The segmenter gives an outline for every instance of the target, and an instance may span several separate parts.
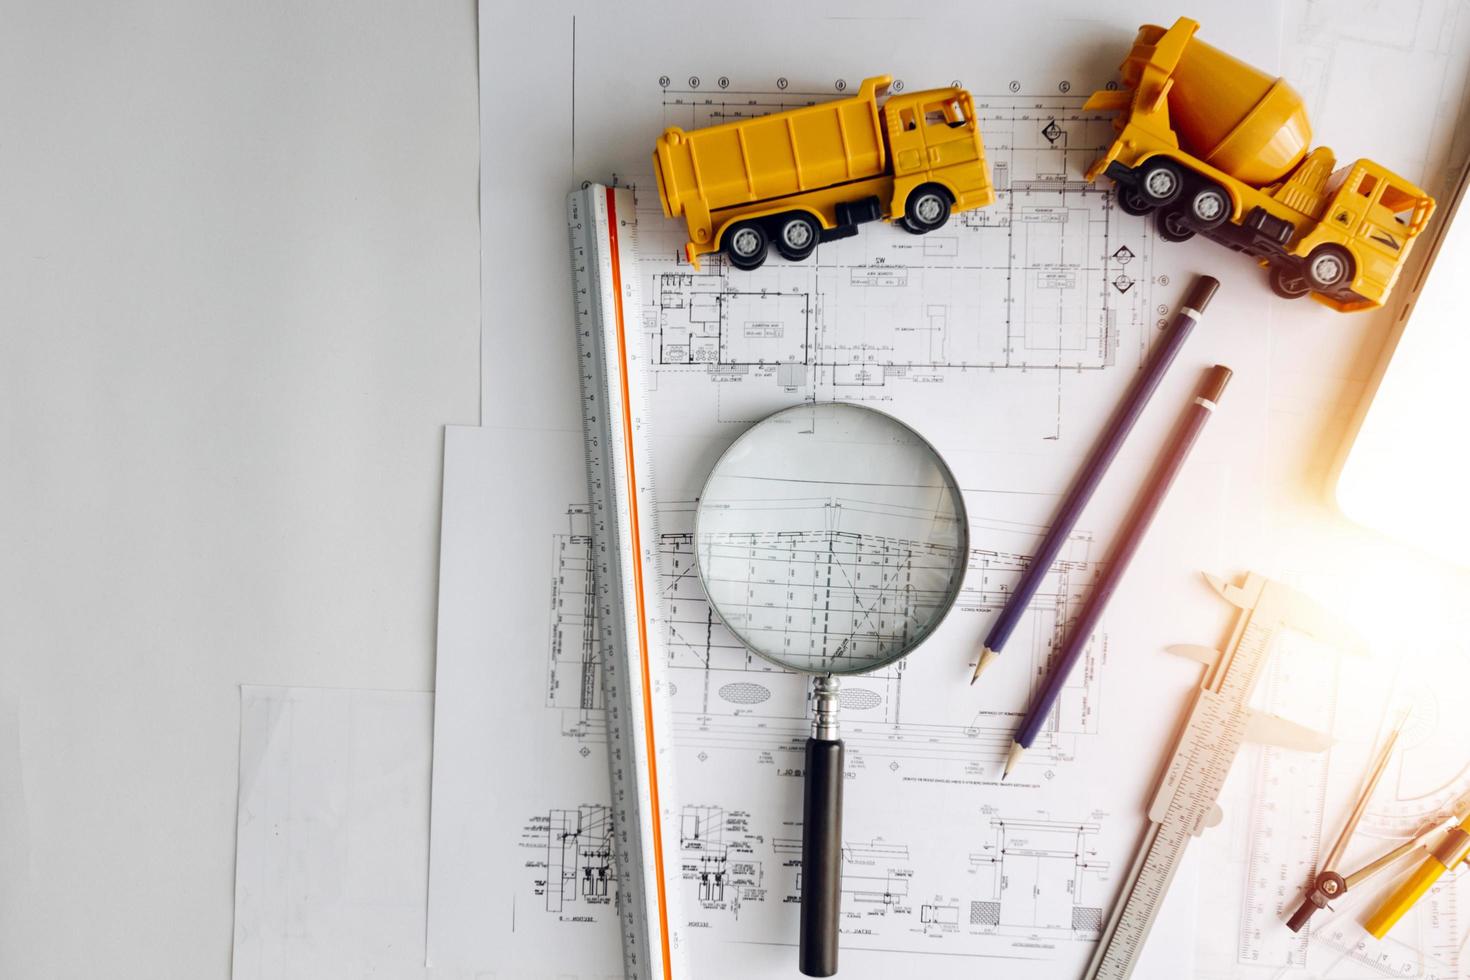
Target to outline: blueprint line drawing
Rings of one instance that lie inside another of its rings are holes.
[[[704,910],[728,910],[733,917],[739,918],[742,902],[765,901],[765,863],[755,855],[765,839],[751,830],[751,815],[743,811],[727,811],[724,807],[709,805],[686,805],[681,809],[680,852],[683,879],[692,884],[691,892]]]
[[[589,504],[576,504],[566,508],[566,530],[554,535],[551,589],[551,622],[545,705],[560,712],[564,735],[605,741],[603,689],[600,643],[596,622]]]
[[[913,870],[905,866],[909,863],[909,851],[906,845],[873,841],[861,843],[845,843],[843,849],[843,871],[842,888],[844,896],[855,903],[877,904],[889,907],[902,907],[906,905]]]
[[[1076,96],[977,96],[999,202],[920,239],[884,225],[822,246],[808,263],[772,259],[757,271],[736,272],[715,254],[696,271],[683,259],[681,228],[663,219],[648,177],[624,174],[638,194],[642,316],[659,439],[722,441],[776,410],[802,401],[853,400],[954,422],[926,434],[976,451],[965,415],[1002,415],[1018,424],[994,429],[985,451],[1075,453],[1100,422],[1095,405],[1137,370],[1167,313],[1169,271],[1156,269],[1151,227],[1120,214],[1107,187],[1085,184],[1080,171],[1112,134],[1109,118],[1082,112]],[[808,681],[757,657],[732,635],[707,601],[695,564],[692,501],[667,490],[700,485],[703,475],[678,469],[687,453],[659,450],[660,644],[680,757],[681,810],[679,863],[691,897],[691,924],[753,942],[785,934],[781,910],[799,899],[799,822],[792,826],[787,790],[757,806],[710,798],[722,772],[739,765],[758,778],[800,776],[799,749],[809,727]],[[848,838],[844,847],[845,921],[875,949],[945,941],[951,955],[983,957],[1024,947],[1024,958],[1069,961],[1097,937],[1110,893],[1109,857],[1120,845],[1106,812],[1061,822],[1025,809],[982,817],[983,840],[1008,852],[977,864],[946,861],[922,842],[882,835],[881,820]],[[1012,648],[1010,692],[936,698],[936,660],[902,661],[844,681],[841,695],[849,775],[854,794],[881,797],[917,785],[982,784],[996,780],[1016,722],[1010,706],[1045,677],[1047,665],[1095,580],[1101,548],[1089,530],[1075,532],[1032,603]],[[597,641],[591,622],[588,512],[573,499],[553,540],[545,702],[565,740],[585,754],[603,740]],[[1002,607],[1043,529],[1034,490],[966,490],[972,532],[967,575],[950,617],[971,632]],[[1099,630],[1022,769],[1035,805],[1049,798],[1048,782],[1072,769],[1104,718],[1102,667],[1111,638]],[[812,100],[813,96],[744,92],[705,97],[669,86],[659,92],[665,123],[692,126]],[[885,543],[814,532],[809,540],[751,541],[740,546],[742,559],[786,561],[791,550],[836,551],[883,574],[914,558]],[[914,615],[887,595],[882,619],[896,629]]]
[[[881,227],[820,247],[814,260],[800,263],[773,262],[754,272],[735,270],[716,254],[697,272],[683,260],[679,228],[662,220],[651,180],[638,177],[640,218],[648,301],[645,320],[659,386],[678,384],[689,371],[725,383],[719,390],[721,422],[754,421],[764,385],[817,398],[892,399],[896,385],[977,384],[995,373],[1052,374],[1050,405],[1037,404],[1050,422],[1036,437],[1061,438],[1068,376],[1138,365],[1168,306],[1155,303],[1154,288],[1170,281],[1154,270],[1152,232],[1147,223],[1122,219],[1109,189],[1080,179],[1087,162],[1113,136],[1109,115],[1081,111],[1082,98],[975,94],[998,200],[992,207],[957,215],[943,229],[919,239]],[[817,95],[779,92],[705,92],[667,87],[661,91],[664,123],[690,128],[813,103]],[[1043,387],[1032,377],[1027,388],[1035,397]]]
[[[594,906],[610,904],[614,897],[614,878],[612,870],[612,827],[608,805],[592,804],[574,808],[552,809],[531,822],[527,834],[532,839],[539,837],[544,848],[545,860],[538,864],[545,877],[537,879],[536,886],[544,894],[546,911],[553,913],[569,913],[581,908],[584,914]]]
[[[750,652],[722,623],[706,600],[694,563],[692,532],[674,529],[692,518],[693,502],[674,501],[661,504],[660,565],[665,608],[663,645],[675,687],[673,709],[677,738],[707,750],[772,749],[804,739],[808,725],[805,681]],[[903,690],[907,665],[903,661],[845,681],[841,695],[848,752],[893,767],[914,758],[965,768],[1003,759],[1012,734],[1011,721],[976,709],[961,717],[935,718],[918,705],[906,713]],[[590,620],[590,538],[585,532],[588,509],[582,505],[567,506],[568,528],[553,536],[547,707],[560,715],[564,736],[598,741],[602,734],[599,640]],[[1082,603],[1096,563],[1091,533],[1079,530],[1071,539],[1038,592],[1012,650],[1031,659],[1031,676],[1042,677],[1048,657]],[[1099,713],[1098,649],[1090,648],[1028,758],[1037,766],[1064,764],[1075,755],[1077,738],[1097,732]],[[969,575],[956,607],[975,614],[999,610],[1009,595],[1001,583],[1013,580],[1029,559],[1019,552],[972,546]],[[995,540],[1014,535],[1029,543],[1038,529],[972,519],[976,539]],[[1091,646],[1099,647],[1107,641],[1100,635]]]
[[[706,584],[727,591],[719,611],[760,649],[781,649],[783,663],[800,663],[812,670],[859,670],[907,648],[953,592],[940,586],[956,577],[958,547],[834,527],[822,530],[728,533],[706,547]],[[840,500],[827,509],[841,509]]]
[[[913,872],[908,845],[880,840],[866,841],[844,841],[842,848],[841,892],[843,896],[844,914],[849,919],[912,913],[908,897]],[[799,897],[802,885],[800,870],[801,840],[784,838],[773,841],[774,851],[794,873],[793,900]]]
[[[922,953],[926,976],[1079,976],[1090,951],[1087,912],[1108,905],[1113,871],[1081,870],[1082,901],[1051,902],[1066,837],[1059,832],[1015,860],[996,927],[972,924],[972,903],[996,902],[996,886],[965,859],[996,839],[992,818],[1088,824],[1089,865],[1124,861],[1141,820],[1134,802],[1154,773],[1099,765],[1099,756],[1151,741],[1169,723],[1129,711],[1117,691],[1150,687],[1154,633],[1189,614],[1187,602],[1138,622],[1108,621],[1024,768],[1000,786],[1000,764],[1028,695],[1095,578],[1107,535],[1076,534],[1032,606],[1002,668],[980,689],[965,686],[985,623],[1005,602],[1066,481],[1152,345],[1190,266],[1191,245],[1157,247],[1151,226],[1116,209],[1108,183],[1084,184],[1083,168],[1112,135],[1110,119],[1081,111],[1081,95],[1107,84],[1144,5],[1124,2],[1108,40],[1090,25],[1058,44],[1060,20],[1028,11],[948,9],[954,30],[936,36],[923,21],[862,4],[779,14],[821,29],[826,49],[791,66],[766,42],[772,15],[753,11],[711,22],[708,12],[672,8],[651,19],[580,4],[506,13],[524,34],[525,50],[485,59],[482,135],[497,131],[491,109],[537,105],[513,151],[485,141],[484,199],[499,195],[522,237],[484,242],[481,279],[499,317],[485,326],[483,412],[543,431],[477,433],[477,458],[580,460],[580,446],[560,436],[579,422],[571,399],[539,387],[528,368],[572,367],[551,345],[570,351],[564,267],[550,267],[566,230],[540,228],[576,180],[611,181],[637,190],[637,286],[659,508],[659,622],[657,680],[670,694],[677,762],[675,806],[691,955],[711,977],[787,975],[796,943],[802,764],[809,682],[749,655],[711,614],[693,565],[692,502],[718,452],[751,423],[802,401],[862,401],[908,422],[945,456],[965,490],[972,543],[962,595],[919,656],[843,684],[847,792],[844,974],[855,980],[889,974],[895,953]],[[582,916],[613,932],[611,910],[577,896],[552,913],[533,883],[547,877],[549,813],[601,802],[593,765],[604,751],[595,644],[586,643],[586,523],[578,512],[583,479],[503,481],[486,461],[460,501],[479,541],[513,545],[526,568],[513,580],[462,557],[518,611],[516,635],[482,638],[484,615],[463,619],[462,670],[445,672],[443,699],[462,704],[463,819],[441,809],[431,947],[476,963],[542,964],[552,948],[574,976],[601,976]],[[970,73],[998,202],[924,237],[878,222],[796,264],[774,256],[758,270],[739,275],[716,254],[694,269],[682,259],[684,228],[664,216],[650,179],[649,142],[665,124],[692,127],[839,95],[834,78],[890,69],[913,89],[950,82],[937,71]],[[1203,568],[1218,550],[1215,511],[1180,534],[1169,561]],[[1155,946],[1161,977],[1188,975],[1190,922]],[[1246,385],[1269,348],[1260,331],[1240,330],[1230,352]],[[1206,460],[1225,476],[1255,430],[1251,410]],[[545,656],[518,657],[515,689],[494,685],[486,666],[506,641]],[[1231,50],[1269,65],[1280,50],[1271,32],[1256,31]],[[1274,22],[1274,3],[1236,0],[1235,21]],[[1089,528],[1110,529],[1127,500],[1107,491]],[[501,881],[517,902],[479,903],[470,887]],[[506,739],[536,735],[534,751],[504,759]],[[508,855],[506,832],[525,828],[528,814],[543,821]],[[1021,903],[1028,861],[1046,902]],[[1218,487],[1187,475],[1201,500],[1227,496]],[[1252,323],[1263,306],[1245,297],[1234,318]],[[484,835],[473,833],[476,810],[496,814]],[[510,770],[528,777],[521,788],[488,777]],[[506,827],[504,792],[519,793]]]
[[[970,924],[997,931],[1046,932],[1084,940],[1096,939],[1101,933],[1109,863],[1097,857],[1096,842],[1106,814],[1094,813],[1086,820],[1068,822],[1041,815],[1007,818],[988,806],[990,834],[982,850],[969,854],[969,864],[981,886],[980,895],[969,904]]]
[[[676,732],[699,742],[724,740],[737,735],[761,745],[779,744],[806,735],[806,701],[777,697],[779,689],[790,690],[789,675],[746,650],[721,624],[704,597],[693,567],[692,537],[666,531],[661,541],[668,612],[667,651],[677,686],[674,704]],[[842,693],[845,737],[850,752],[881,758],[927,757],[974,761],[977,756],[1003,758],[1011,733],[1007,719],[992,719],[979,712],[948,719],[904,714],[903,685],[910,666],[903,662],[845,681]],[[1086,557],[1059,563],[1038,595],[1030,628],[1032,662],[1042,665],[1066,622],[1083,600]],[[1096,731],[1096,672],[1079,670],[1062,706],[1049,724],[1038,760],[1062,761],[1070,757],[1075,736]],[[1000,592],[987,595],[976,570],[993,570],[1002,563],[1018,567],[1024,560],[1020,555],[998,555],[972,549],[970,580],[982,586],[966,585],[957,606],[975,611],[997,609],[1005,600]],[[1073,541],[1072,554],[1085,556],[1090,540],[1083,535]],[[694,684],[684,681],[688,670],[702,674]]]

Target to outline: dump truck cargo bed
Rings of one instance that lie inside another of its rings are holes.
[[[886,77],[866,80],[856,96],[769,116],[733,122],[688,132],[678,127],[668,128],[658,142],[655,160],[667,216],[678,217],[688,206],[708,211],[800,193],[806,190],[883,175],[886,168],[885,149],[877,102],[878,89],[887,85]]]
[[[972,96],[957,86],[887,95],[889,75],[866,78],[854,96],[691,131],[672,126],[657,139],[652,160],[665,216],[684,219],[688,235],[684,251],[689,263],[698,269],[701,256],[721,251],[735,268],[749,271],[763,264],[770,248],[788,262],[809,259],[819,244],[855,235],[864,222],[892,221],[912,234],[926,234],[946,224],[951,214],[986,206],[995,200]]]

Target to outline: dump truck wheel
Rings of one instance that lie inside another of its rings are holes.
[[[764,229],[757,222],[742,222],[729,230],[724,239],[723,248],[732,264],[741,269],[755,269],[762,265],[767,257],[768,237]]]
[[[1187,241],[1195,236],[1195,229],[1189,225],[1189,218],[1186,213],[1178,208],[1168,208],[1158,212],[1157,219],[1157,231],[1161,238],[1170,242],[1182,242]]]
[[[1154,209],[1134,187],[1119,186],[1116,191],[1116,199],[1119,209],[1125,213],[1134,216],[1145,216]]]
[[[925,184],[917,188],[909,195],[905,205],[904,228],[914,234],[924,234],[942,227],[947,221],[950,214],[951,202],[948,192],[941,186],[934,184]]]
[[[1300,298],[1306,296],[1311,290],[1311,286],[1298,270],[1285,265],[1276,264],[1271,267],[1269,275],[1270,288],[1277,296],[1288,299]]]
[[[1320,246],[1309,255],[1305,265],[1306,279],[1314,290],[1324,291],[1336,288],[1349,280],[1353,273],[1353,261],[1351,256],[1343,246],[1328,244]]]
[[[1180,196],[1184,183],[1183,174],[1178,164],[1168,158],[1157,158],[1146,163],[1139,169],[1137,186],[1141,197],[1153,207],[1161,207],[1172,203]]]
[[[1217,227],[1225,221],[1231,212],[1230,198],[1223,189],[1212,183],[1205,183],[1198,187],[1191,196],[1189,203],[1189,212],[1190,224],[1197,230],[1208,230]]]
[[[777,220],[775,243],[777,250],[782,257],[791,261],[800,261],[809,257],[815,250],[819,240],[820,226],[812,216],[804,212],[792,212],[781,216]]]

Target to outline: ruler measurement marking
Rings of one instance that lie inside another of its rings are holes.
[[[677,910],[677,880],[668,881],[665,830],[672,825],[663,811],[673,792],[668,746],[661,743],[668,730],[662,705],[655,705],[656,598],[649,591],[657,580],[657,555],[643,546],[658,536],[653,486],[638,484],[652,473],[638,370],[644,361],[627,318],[641,309],[635,280],[637,251],[636,226],[627,192],[592,184],[569,196],[568,216],[580,369],[584,451],[591,501],[594,568],[604,680],[619,922],[624,974],[632,980],[679,980],[687,975],[680,938],[671,918]]]
[[[645,738],[650,772],[649,789],[653,830],[653,843],[659,915],[662,925],[660,939],[663,951],[664,976],[671,979],[671,955],[667,920],[668,914],[665,884],[663,847],[652,699],[653,690],[650,673],[645,592],[641,560],[632,561],[640,661],[644,691]],[[632,401],[628,377],[630,362],[628,357],[616,207],[613,187],[605,188],[608,219],[612,279],[621,389],[624,407],[623,418],[624,452],[628,483],[627,500],[631,517],[629,529],[635,556],[643,556],[639,530],[638,493],[633,435]]]

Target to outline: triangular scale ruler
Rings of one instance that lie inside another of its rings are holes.
[[[592,553],[604,677],[612,799],[614,854],[625,976],[633,980],[681,980],[687,976],[678,930],[677,815],[672,783],[674,765],[665,659],[658,656],[658,541],[644,382],[646,367],[637,278],[636,223],[632,191],[591,184],[569,197],[568,217],[592,523]]]

